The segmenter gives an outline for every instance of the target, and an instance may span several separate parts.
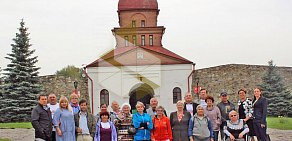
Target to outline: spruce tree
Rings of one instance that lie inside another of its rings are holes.
[[[26,121],[30,120],[31,110],[36,104],[36,95],[40,92],[41,88],[39,84],[38,77],[38,71],[40,68],[35,66],[37,61],[37,56],[33,56],[35,50],[30,49],[31,46],[29,37],[28,28],[25,27],[25,22],[21,19],[19,31],[13,39],[14,43],[11,44],[12,48],[12,53],[7,54],[6,60],[7,59],[11,61],[4,70],[4,74],[5,78],[4,80],[2,100],[0,103],[1,108],[0,111],[1,117],[0,121],[5,122],[22,121]]]
[[[291,94],[284,85],[282,78],[279,73],[278,74],[277,67],[273,64],[272,60],[268,62],[269,65],[267,70],[263,76],[262,79],[262,84],[259,86],[261,87],[263,96],[267,98],[268,100],[268,115],[273,116],[284,116],[291,115],[292,113],[292,107],[291,109],[292,103],[292,96]]]
[[[2,78],[2,69],[0,68],[0,99],[2,99],[2,94],[3,94],[3,78]],[[0,101],[2,101],[0,100]]]

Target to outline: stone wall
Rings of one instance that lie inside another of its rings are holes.
[[[49,75],[45,76],[40,76],[40,82],[43,87],[44,92],[49,94],[50,93],[54,93],[56,94],[58,99],[59,99],[61,95],[66,96],[68,99],[69,101],[69,96],[73,91],[75,89],[73,84],[75,80],[76,81],[78,82],[77,88],[80,93],[82,99],[86,99],[88,102],[89,98],[88,93],[87,79],[85,78],[73,78],[61,76],[53,75]]]
[[[236,102],[238,97],[237,96],[237,91],[242,88],[246,89],[248,93],[249,97],[253,98],[253,89],[257,87],[262,82],[261,78],[266,71],[268,66],[251,65],[233,64],[224,65],[197,70],[193,78],[198,77],[199,79],[199,86],[208,90],[211,96],[215,96],[216,102],[219,102],[220,95],[219,97],[220,92],[225,91],[229,94],[229,98],[232,102]],[[292,92],[292,67],[278,67],[278,72],[282,77],[284,81],[285,86]],[[196,83],[193,82],[192,86],[196,86]]]

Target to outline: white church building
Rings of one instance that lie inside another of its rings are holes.
[[[111,51],[86,66],[86,71],[89,78],[88,85],[91,107],[95,115],[100,111],[99,106],[103,103],[109,104],[113,101],[117,101],[120,105],[126,102],[131,104],[132,110],[135,109],[136,101],[142,101],[145,105],[149,105],[149,100],[153,97],[157,98],[160,105],[164,106],[166,110],[169,113],[176,110],[176,103],[178,100],[182,100],[186,92],[190,91],[191,80],[194,69],[194,63],[164,48],[161,41],[165,30],[164,26],[157,26],[157,19],[159,12],[157,0],[119,0],[118,8],[119,22],[119,27],[113,28],[112,32],[116,39],[116,47]]]

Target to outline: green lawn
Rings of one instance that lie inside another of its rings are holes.
[[[2,138],[0,138],[0,141],[12,141],[10,139]]]
[[[0,123],[0,128],[3,128],[1,129],[5,128],[9,129],[20,128],[25,128],[29,129],[32,128],[31,122],[18,122],[14,123]],[[2,141],[1,138],[0,141]]]
[[[282,118],[272,117],[268,117],[267,120],[268,124],[268,128],[271,128],[285,130],[292,130],[292,118]],[[32,128],[32,126],[30,122],[21,122],[19,123],[0,123],[0,128],[5,128],[9,129],[18,128],[28,128],[26,129]],[[5,139],[0,139],[0,141],[5,141]]]
[[[267,118],[268,128],[278,129],[285,130],[292,130],[292,118],[288,118],[280,117],[282,118],[273,117],[269,117]]]

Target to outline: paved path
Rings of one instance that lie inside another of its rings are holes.
[[[8,138],[12,140],[13,141],[33,141],[34,139],[34,130],[32,129],[0,129],[0,138]],[[272,141],[292,141],[292,130],[284,130],[268,129],[268,133],[270,134],[271,140]]]
[[[33,141],[34,139],[34,129],[0,129],[0,138],[7,138],[12,140],[13,141]]]
[[[292,141],[292,130],[282,130],[272,129],[268,129],[268,131],[267,131],[270,135],[271,141]]]

